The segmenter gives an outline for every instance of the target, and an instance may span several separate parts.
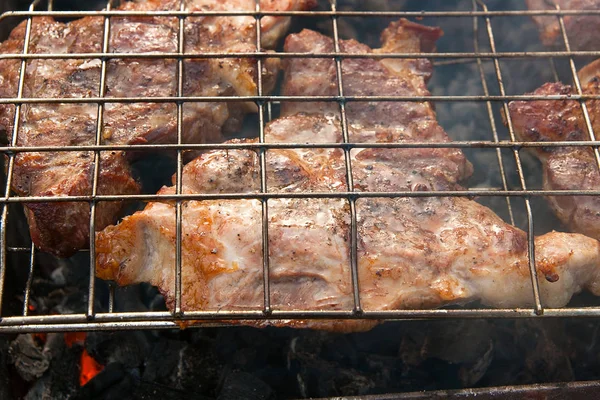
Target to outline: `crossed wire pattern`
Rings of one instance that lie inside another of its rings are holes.
[[[39,0],[34,0],[28,11],[8,12],[0,16],[0,24],[10,19],[27,20],[23,50],[17,54],[0,54],[0,59],[21,60],[17,97],[0,99],[0,104],[15,105],[15,119],[10,143],[0,146],[0,151],[6,158],[6,184],[0,203],[0,332],[17,332],[157,328],[175,328],[183,320],[204,320],[203,326],[219,325],[218,320],[281,319],[344,319],[359,318],[385,320],[425,318],[600,317],[600,307],[545,308],[541,300],[535,264],[534,225],[531,198],[544,196],[600,195],[600,190],[574,190],[552,191],[528,188],[520,151],[527,147],[574,146],[592,146],[600,169],[599,146],[585,101],[600,97],[583,93],[576,69],[575,57],[600,57],[600,51],[572,51],[563,18],[570,15],[600,15],[600,11],[553,10],[533,11],[490,11],[484,0],[472,0],[472,9],[461,11],[386,12],[378,11],[339,11],[336,0],[330,0],[330,9],[323,11],[280,12],[262,11],[258,0],[254,11],[236,12],[188,12],[182,0],[179,10],[143,12],[115,10],[110,0],[103,11],[54,11],[52,0],[42,11]],[[510,222],[514,224],[513,202],[517,199],[524,202],[527,222],[529,264],[534,302],[533,308],[503,309],[478,308],[372,311],[362,310],[357,267],[357,227],[356,200],[362,197],[424,197],[428,196],[504,197]],[[339,19],[349,17],[465,18],[472,20],[473,52],[438,52],[425,55],[437,65],[475,63],[481,81],[482,95],[383,96],[349,96],[344,93],[342,62],[348,58],[416,58],[415,53],[347,54],[341,53]],[[351,213],[350,268],[354,305],[351,310],[331,311],[279,311],[271,307],[269,272],[269,198],[347,198]],[[182,201],[208,199],[256,199],[261,202],[264,299],[262,311],[182,311]],[[98,203],[102,201],[118,201],[124,199],[142,201],[171,200],[176,204],[175,306],[173,311],[115,312],[115,288],[111,285],[106,313],[96,310],[95,261],[95,216]],[[183,97],[184,60],[202,58],[256,58],[259,72],[265,59],[275,55],[261,50],[261,18],[270,15],[330,19],[335,51],[324,53],[276,53],[279,58],[326,58],[335,60],[337,96],[286,96],[264,94],[260,72],[255,96]],[[31,290],[38,254],[34,246],[12,247],[7,244],[9,207],[15,203],[82,201],[90,204],[90,235],[89,252],[89,282],[86,313],[62,315],[30,315]],[[355,148],[413,148],[434,147],[494,150],[502,187],[444,191],[353,192],[351,152]],[[489,140],[467,140],[444,143],[417,142],[405,143],[352,143],[349,138],[345,104],[356,101],[476,102],[485,105],[491,129]],[[24,152],[50,152],[89,151],[94,153],[92,194],[85,196],[44,197],[38,196],[18,197],[10,192],[16,154]],[[267,189],[266,154],[270,148],[341,148],[344,152],[348,191],[333,193],[269,193]],[[255,149],[260,157],[260,193],[202,194],[182,194],[182,175],[185,150],[240,149]],[[118,150],[152,151],[159,149],[176,151],[175,194],[98,195],[100,152]],[[84,103],[97,104],[97,121],[94,146],[17,146],[23,104]],[[183,144],[183,106],[188,102],[227,102],[255,102],[258,107],[258,143]],[[102,143],[104,107],[108,103],[160,102],[177,104],[177,144],[118,145]],[[562,99],[579,100],[590,140],[543,143],[517,141],[513,130],[508,103],[513,100]],[[273,107],[282,101],[321,101],[339,103],[343,143],[266,143],[264,126],[271,119]],[[27,98],[23,96],[27,61],[36,59],[96,59],[101,61],[100,81],[97,96],[84,98]],[[106,98],[107,61],[120,58],[135,59],[172,59],[177,60],[176,97],[149,97]],[[208,16],[253,16],[256,22],[256,52],[185,54],[184,35],[186,17]],[[33,18],[49,15],[56,18],[103,17],[102,53],[29,54]],[[164,16],[178,19],[178,38],[177,53],[111,53],[109,47],[111,16]],[[545,58],[557,79],[554,58],[567,58],[577,94],[545,96],[507,94],[502,74],[501,59]],[[515,52],[498,52],[492,20],[498,17],[507,18],[542,15],[558,19],[564,44],[563,51]],[[27,254],[29,261],[28,279],[25,284],[21,316],[2,314],[7,268],[7,255],[12,253]],[[492,62],[499,95],[491,95],[483,64]],[[509,140],[500,140],[500,122],[493,112],[500,105],[507,121]],[[509,188],[506,165],[513,161],[518,177],[518,188]],[[481,51],[480,32],[485,33],[490,51]],[[507,153],[512,155],[512,161],[506,161]]]

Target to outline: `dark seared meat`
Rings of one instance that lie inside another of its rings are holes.
[[[93,153],[87,152],[20,153],[16,158],[12,190],[23,196],[90,195],[92,190]],[[16,142],[17,146],[37,146],[94,145],[96,140],[97,104],[24,104]],[[177,143],[176,105],[172,103],[109,103],[104,108],[101,143],[109,144]],[[81,98],[98,96],[101,70],[101,59],[52,60],[28,60],[23,97],[58,98]],[[34,243],[41,249],[60,256],[67,256],[87,245],[89,238],[89,206],[84,203],[39,203],[26,209]],[[189,59],[184,61],[183,96],[257,95],[257,61],[249,58],[225,58],[221,59]],[[138,59],[118,58],[107,62],[106,97],[164,97],[177,95],[177,61],[173,59]],[[197,54],[208,52],[256,52],[255,18],[251,17],[226,17],[210,16],[185,18],[184,47],[186,53]],[[110,24],[109,53],[175,53],[178,48],[178,19],[170,17],[113,17]],[[102,51],[103,17],[88,17],[67,23],[60,23],[48,17],[33,18],[29,52],[37,54],[52,53],[93,53]],[[256,111],[253,103],[231,102],[190,102],[183,105],[183,143],[220,142],[223,132],[239,129],[244,113]],[[102,153],[103,164],[116,166],[110,171],[102,171],[97,194],[132,194],[140,192],[121,153]],[[190,11],[213,10],[254,11],[256,4],[254,0],[239,0],[223,2],[212,0],[185,0],[185,8]],[[0,97],[14,97],[17,93],[20,60],[0,60]],[[265,17],[261,19],[262,48],[273,48],[288,27],[289,17]],[[179,10],[179,0],[148,0],[124,3],[120,10]],[[313,6],[313,0],[262,0],[261,7],[265,10],[300,10]],[[22,53],[25,30],[25,21],[13,31],[9,39],[0,45],[2,53]],[[113,222],[120,207],[114,203],[98,209],[96,228],[101,229]],[[0,106],[0,129],[11,138],[14,120],[14,107],[10,105]],[[264,91],[269,91],[273,87],[278,61],[267,59],[263,66]]]
[[[541,100],[539,101],[515,101],[510,103],[510,113],[516,134],[521,141],[586,141],[590,138],[579,101],[573,100]],[[531,149],[543,164],[544,172],[543,180],[544,189],[553,190],[598,190],[600,186],[600,176],[597,163],[591,147],[536,147]],[[600,239],[600,198],[596,196],[549,196],[548,201],[559,219],[572,230]],[[595,95],[600,94],[600,61],[595,61],[582,69],[579,74],[584,94]],[[575,88],[561,83],[547,83],[532,93],[536,95],[565,95],[578,93]],[[586,102],[597,141],[600,133],[600,100],[590,100]]]
[[[564,22],[570,45],[572,50],[596,50],[600,49],[598,42],[600,35],[600,15],[568,15],[564,16]],[[529,10],[556,10],[556,4],[563,10],[600,10],[600,0],[526,0]],[[533,18],[540,30],[540,37],[543,43],[548,46],[559,46],[563,47],[564,42],[558,17],[554,16],[534,16]]]
[[[360,295],[363,308],[369,311],[436,307],[479,299],[485,304],[498,307],[531,306],[533,301],[525,233],[503,221],[490,210],[464,197],[383,198],[362,198],[357,200],[358,267]],[[275,310],[350,310],[354,307],[350,266],[350,208],[346,199],[274,199],[268,200],[269,220],[270,299]],[[262,233],[261,204],[256,200],[185,201],[182,214],[182,310],[260,310],[263,305]],[[174,204],[154,202],[142,210],[97,234],[97,275],[122,285],[147,281],[159,287],[171,309],[174,303],[176,225]],[[458,182],[470,175],[471,167],[460,151],[444,149],[356,149],[350,155],[356,191],[419,191],[460,189]],[[573,294],[586,287],[600,295],[599,279],[600,245],[595,239],[553,232],[536,239],[537,263],[542,297],[545,306],[564,306]],[[339,192],[348,190],[344,154],[341,149],[312,148],[308,149],[271,149],[266,153],[268,192]],[[416,141],[446,142],[450,140],[435,120],[435,114],[429,103],[373,103],[372,108],[349,117],[349,136],[356,142]],[[260,190],[259,157],[251,150],[217,150],[202,155],[183,168],[183,191],[189,193],[255,193]],[[378,80],[377,87],[392,93],[414,87],[414,93],[428,95],[424,81],[431,69],[429,62],[412,60],[380,61],[358,60],[345,62],[344,77],[351,95],[362,95]],[[265,140],[274,143],[342,143],[342,129],[333,107],[317,108],[307,102],[284,106],[288,114],[266,125]],[[300,95],[321,90],[329,84],[332,60],[316,64],[302,59],[287,62],[284,86],[288,94]],[[378,321],[277,320],[273,321],[237,321],[256,326],[275,325],[346,331],[370,330]],[[384,33],[384,50],[392,41],[413,39],[417,53],[437,30],[402,21],[392,24]],[[332,40],[313,32],[305,31],[286,40],[286,51],[305,51],[307,43],[328,51]],[[343,48],[370,51],[353,41],[343,42]],[[394,114],[385,114],[377,107],[395,107]],[[160,193],[174,193],[174,187],[164,187]],[[299,83],[302,78],[313,79],[303,87]]]
[[[352,102],[347,103],[347,119],[350,127],[349,140],[356,143],[375,142],[385,143],[406,142],[449,142],[450,138],[438,123],[432,105],[427,102]],[[432,73],[431,63],[426,59],[390,59],[378,60],[361,58],[351,59],[342,60],[342,79],[344,94],[350,96],[374,95],[387,96],[429,96],[426,84]],[[367,158],[369,154],[384,155],[392,160],[418,153],[418,157],[411,157],[414,167],[440,178],[437,182],[440,186],[447,187],[467,178],[472,174],[472,167],[459,149],[443,148],[437,149],[388,149],[366,150],[356,157]],[[434,49],[435,41],[443,34],[439,28],[428,27],[405,20],[400,20],[391,24],[382,34],[383,47],[375,50],[353,40],[341,41],[341,51],[351,53],[429,52]],[[334,96],[338,94],[335,63],[330,60],[305,58],[284,62],[286,77],[283,88],[284,94],[289,96],[300,95]],[[298,34],[288,36],[285,45],[286,51],[303,53],[333,52],[333,42],[315,32],[305,30]],[[339,116],[339,105],[335,102],[323,103],[289,102],[283,104],[282,111],[283,115],[292,115],[298,112],[313,113],[324,113],[331,116]],[[368,176],[381,180],[387,178],[376,173],[356,171],[357,175],[357,190],[365,185]],[[394,175],[395,165],[388,173]]]

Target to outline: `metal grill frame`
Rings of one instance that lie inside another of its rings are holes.
[[[4,293],[8,253],[29,253],[29,273],[24,292],[22,316],[0,316],[0,333],[19,332],[79,331],[154,328],[179,328],[182,321],[205,320],[200,326],[215,326],[224,320],[314,319],[370,319],[383,320],[457,318],[600,317],[600,307],[546,308],[542,305],[535,266],[534,223],[530,198],[544,196],[600,195],[600,190],[573,190],[553,191],[528,189],[520,155],[520,149],[535,147],[576,146],[593,147],[597,164],[600,169],[600,142],[596,138],[585,101],[600,96],[583,94],[574,60],[576,56],[600,56],[600,51],[572,51],[563,18],[570,15],[600,15],[600,11],[551,10],[537,11],[490,11],[483,0],[472,0],[472,11],[375,12],[371,11],[338,11],[336,0],[331,0],[329,11],[271,12],[262,11],[258,0],[254,12],[187,12],[181,0],[179,11],[139,12],[111,10],[110,0],[104,11],[68,12],[52,11],[52,0],[45,11],[35,10],[41,0],[34,0],[28,11],[3,13],[0,17],[0,23],[9,18],[27,19],[23,52],[18,54],[0,54],[0,59],[15,59],[21,61],[17,97],[0,99],[0,104],[15,104],[15,120],[11,143],[0,147],[0,152],[8,157],[5,192],[0,199],[0,311]],[[529,261],[534,307],[509,309],[476,308],[371,311],[361,308],[357,263],[357,223],[355,201],[360,198],[427,197],[433,196],[504,196],[511,222],[515,224],[511,203],[514,198],[522,198],[526,208]],[[263,256],[264,304],[261,311],[207,311],[181,312],[181,204],[186,200],[231,199],[258,199],[262,206],[263,255],[269,254],[268,227],[268,200],[277,198],[340,198],[349,200],[351,215],[351,252],[350,257],[354,304],[353,310],[331,311],[281,311],[272,309],[270,302],[269,257]],[[116,201],[125,199],[142,201],[173,200],[176,205],[176,237],[175,306],[173,312],[114,312],[114,285],[111,288],[107,312],[97,312],[94,307],[95,291],[95,212],[98,201]],[[333,28],[334,51],[327,53],[275,53],[278,58],[327,58],[335,60],[338,96],[294,96],[264,95],[261,77],[259,73],[257,96],[183,97],[183,60],[198,58],[255,58],[260,72],[264,59],[275,55],[261,50],[260,19],[265,16],[329,17]],[[90,275],[87,312],[79,314],[31,316],[28,309],[37,251],[32,244],[28,247],[7,247],[7,221],[9,205],[15,203],[51,202],[84,201],[90,203]],[[503,185],[501,189],[472,189],[453,191],[408,192],[353,192],[350,151],[355,148],[416,148],[421,147],[495,149]],[[457,141],[446,143],[417,142],[405,143],[350,143],[345,103],[356,101],[417,101],[480,102],[486,105],[492,136],[488,141]],[[477,63],[484,95],[443,96],[349,96],[344,94],[342,60],[350,58],[429,58],[444,64],[468,62]],[[434,53],[344,54],[339,50],[338,19],[342,17],[470,17],[473,21],[474,52]],[[44,197],[40,196],[18,197],[10,194],[15,155],[22,152],[42,152],[87,151],[94,152],[94,168],[92,194],[88,196]],[[266,151],[273,148],[343,148],[345,159],[348,191],[333,193],[267,193]],[[100,152],[114,150],[154,150],[159,148],[177,151],[176,193],[171,195],[101,195],[97,194]],[[182,194],[182,151],[203,149],[257,149],[260,159],[261,193],[205,194]],[[95,145],[54,147],[48,146],[19,147],[17,141],[22,105],[38,103],[90,103],[98,105]],[[184,102],[255,102],[258,106],[259,143],[182,144],[182,111]],[[104,105],[108,103],[167,102],[177,104],[177,144],[119,145],[104,145],[101,140]],[[513,100],[579,100],[591,141],[531,142],[516,141],[507,104]],[[317,101],[338,102],[344,143],[265,143],[264,126],[271,117],[271,104],[284,101]],[[23,98],[26,62],[33,59],[101,59],[101,72],[98,96],[87,98]],[[177,97],[151,97],[105,98],[107,60],[120,58],[177,59]],[[32,54],[28,52],[33,18],[40,16],[66,17],[71,18],[90,16],[104,17],[102,53]],[[256,22],[256,52],[184,54],[184,26],[186,17],[207,16],[252,16]],[[567,57],[578,94],[546,96],[507,95],[503,82],[500,60],[519,58],[548,58],[555,74],[553,57]],[[117,16],[162,16],[178,18],[178,51],[174,53],[109,53],[110,19]],[[491,21],[493,17],[554,16],[559,20],[565,51],[521,52],[497,52]],[[510,150],[513,155],[520,184],[520,190],[509,189],[501,149]],[[496,103],[500,103],[507,118],[510,140],[500,140],[493,110]],[[490,95],[482,62],[492,60],[500,95]],[[480,52],[479,36],[479,18],[484,19],[491,52]]]

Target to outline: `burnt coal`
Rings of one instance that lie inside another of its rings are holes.
[[[70,347],[66,345],[63,334],[56,333],[54,334],[48,334],[42,352],[46,354],[49,360],[49,365],[41,377],[35,381],[25,397],[26,400],[43,399],[55,399],[59,400],[71,398],[79,388],[79,361],[83,348],[77,344]],[[27,342],[21,341],[20,345]]]
[[[87,335],[86,340],[86,349],[88,353],[101,364],[106,365],[116,362],[130,368],[140,367],[144,363],[147,354],[150,350],[150,346],[149,339],[150,333],[146,332],[124,332],[92,332]]]
[[[42,376],[49,366],[51,357],[49,352],[45,352],[43,346],[39,346],[36,342],[36,338],[32,335],[28,334],[21,334],[12,342],[9,348],[9,362],[13,364],[18,374],[27,382],[31,382]]]
[[[119,362],[114,362],[105,366],[105,368],[93,378],[74,395],[74,399],[120,399],[129,397],[132,393],[139,379],[134,379],[124,365]]]
[[[0,336],[0,399],[4,399],[11,400],[13,397],[11,392],[12,382],[9,369],[10,362],[9,357],[9,348],[10,342],[8,338],[4,336]]]
[[[600,330],[600,323],[594,321],[558,320],[485,321],[411,321],[385,324],[369,332],[346,335],[288,329],[260,329],[239,327],[173,331],[132,331],[111,333],[89,332],[84,343],[75,342],[69,347],[65,341],[66,334],[47,334],[44,341],[27,334],[16,336],[10,346],[0,347],[5,362],[0,369],[0,379],[8,380],[13,394],[17,392],[16,386],[24,386],[27,398],[145,399],[157,396],[167,399],[188,398],[295,398],[363,395],[424,390],[453,389],[589,379],[598,379],[600,368],[600,343],[594,338]],[[84,349],[104,368],[86,384],[80,388],[80,360]]]
[[[221,391],[216,400],[270,400],[275,399],[273,390],[263,381],[251,374],[242,372],[235,372],[230,374],[226,377]]]

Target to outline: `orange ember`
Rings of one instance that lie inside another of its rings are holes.
[[[81,355],[80,364],[81,369],[80,374],[80,386],[83,386],[90,380],[105,368],[100,364],[92,357],[88,354],[86,350],[84,349]]]
[[[86,336],[86,332],[68,332],[64,334],[64,340],[68,347],[72,347],[74,343],[75,344],[79,344],[83,345],[85,341]]]
[[[91,356],[88,353],[84,347],[80,359],[80,374],[79,378],[80,386],[83,386],[96,375],[103,370],[104,366],[99,363]],[[67,346],[71,347],[75,344],[84,345],[86,336],[86,332],[68,332],[64,334],[64,340]]]

